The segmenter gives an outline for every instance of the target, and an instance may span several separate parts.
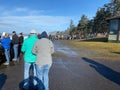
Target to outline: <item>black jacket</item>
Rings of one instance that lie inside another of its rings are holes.
[[[23,42],[24,38],[25,37],[21,36],[19,38],[19,44],[21,45]]]
[[[17,35],[15,33],[12,37],[12,44],[18,44],[19,43],[19,39]]]

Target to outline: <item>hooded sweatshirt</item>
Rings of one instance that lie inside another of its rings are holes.
[[[54,47],[52,41],[49,40],[46,32],[43,32],[41,35],[41,39],[40,39],[37,41],[36,42],[34,46],[33,47],[32,52],[37,55],[37,56],[36,60],[37,58],[36,63],[38,66],[48,65],[51,65],[52,63],[52,58],[51,54],[55,53],[54,52]]]

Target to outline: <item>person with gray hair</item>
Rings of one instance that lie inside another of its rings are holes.
[[[8,33],[5,33],[2,37],[2,39],[0,41],[5,54],[6,59],[6,63],[5,61],[4,65],[9,65],[10,61],[10,47],[11,41]]]
[[[22,46],[21,51],[23,52],[24,56],[24,80],[28,79],[28,80],[28,81],[24,83],[24,87],[22,87],[26,90],[29,90],[29,81],[28,77],[29,79],[29,73],[31,65],[33,69],[34,76],[36,76],[35,61],[36,63],[36,55],[32,53],[32,49],[34,44],[38,39],[37,37],[37,33],[36,30],[31,30],[29,37],[24,40]],[[36,84],[34,80],[34,86]]]
[[[45,87],[45,90],[49,90],[49,71],[52,64],[52,55],[54,52],[54,46],[51,40],[48,39],[48,35],[47,35],[46,31],[45,31],[41,33],[40,38],[42,38],[35,42],[35,43],[33,47],[32,52],[37,55],[36,66],[37,66],[36,70],[37,68],[37,77],[41,80]]]

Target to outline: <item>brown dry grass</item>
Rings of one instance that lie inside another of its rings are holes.
[[[81,41],[75,40],[77,41],[70,40],[72,41],[63,41],[64,43],[75,47],[79,50],[80,48],[80,51],[82,47],[82,50],[87,50],[91,52],[92,52],[93,57],[96,58],[101,58],[115,60],[120,60],[120,43],[116,43],[106,42],[93,42]]]

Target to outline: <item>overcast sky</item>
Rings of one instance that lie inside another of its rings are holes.
[[[103,5],[110,2],[110,0],[0,0],[0,32],[4,32],[3,31],[11,33],[12,31],[16,31],[18,33],[22,32],[25,33],[29,33],[31,29],[36,29],[38,33],[40,33],[45,30],[48,32],[57,31],[62,31],[68,28],[70,23],[71,18],[73,20],[75,25],[77,24],[83,14],[84,14],[90,19],[92,19],[95,15],[98,8],[103,7]]]

